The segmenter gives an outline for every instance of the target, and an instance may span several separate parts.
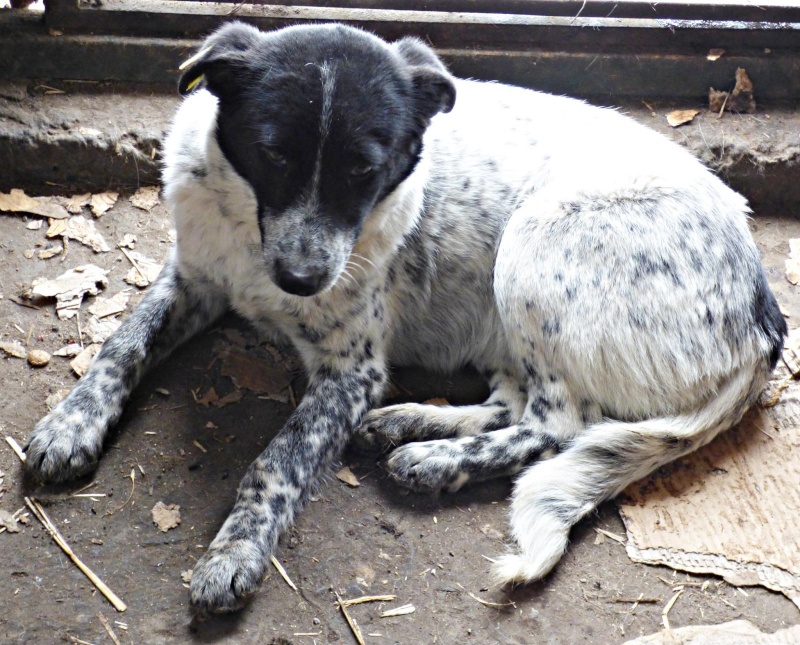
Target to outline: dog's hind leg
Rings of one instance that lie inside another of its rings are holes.
[[[370,411],[356,432],[353,440],[360,449],[383,453],[408,442],[459,437],[472,437],[490,431],[508,427],[518,422],[522,415],[527,394],[519,388],[519,380],[504,370],[497,370],[489,380],[491,394],[483,404],[458,406],[409,403],[388,406]]]
[[[205,327],[225,311],[228,302],[214,287],[197,280],[186,280],[179,273],[175,260],[171,259],[147,292],[142,301],[114,334],[106,341],[87,372],[64,400],[36,425],[25,447],[28,470],[43,481],[56,482],[77,477],[94,469],[100,456],[107,431],[119,418],[131,392],[147,369],[153,366],[184,341]]]

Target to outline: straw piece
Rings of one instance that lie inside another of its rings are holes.
[[[336,597],[340,608],[347,622],[359,645],[366,645],[360,628],[354,619],[350,616],[344,603],[339,594],[335,592]]]
[[[5,440],[12,449],[16,454],[23,464],[25,463],[27,458],[25,454],[19,445],[14,438],[10,436],[6,436]]]
[[[274,556],[270,556],[271,562],[276,569],[284,580],[294,591],[299,592],[298,588],[288,575],[288,574],[278,560]]]

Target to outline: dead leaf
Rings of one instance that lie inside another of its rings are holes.
[[[155,261],[136,251],[126,251],[125,254],[134,266],[126,275],[124,279],[126,283],[142,288],[146,287],[156,279],[163,267],[163,265]]]
[[[51,258],[62,253],[65,247],[59,243],[58,244],[52,245],[47,248],[38,251],[37,255],[39,259],[46,260]]]
[[[152,517],[154,523],[160,531],[165,532],[171,529],[177,528],[181,524],[180,506],[176,504],[167,505],[160,501],[155,504],[151,511]]]
[[[195,402],[200,405],[207,407],[208,405],[213,404],[219,401],[219,397],[214,387],[211,387],[204,395],[198,397],[192,392]]]
[[[134,249],[136,244],[138,240],[136,235],[128,233],[123,235],[122,239],[117,243],[118,247],[123,248]]]
[[[33,282],[28,295],[47,298],[56,297],[56,311],[59,319],[69,319],[76,315],[85,294],[97,295],[100,290],[108,286],[107,272],[99,267],[90,264],[77,267],[52,280],[41,278]]]
[[[94,302],[88,309],[89,313],[99,319],[109,316],[120,314],[125,311],[130,298],[130,294],[128,290],[124,290],[119,292],[110,298],[105,298],[101,296],[97,296]]]
[[[735,76],[736,79],[735,86],[732,92],[719,91],[712,88],[709,89],[709,110],[721,115],[724,110],[735,112],[743,112],[752,114],[756,112],[756,103],[754,97],[754,86],[745,69],[743,68],[737,68]]]
[[[78,355],[83,349],[81,345],[77,343],[71,343],[53,352],[53,356],[64,357],[73,357]]]
[[[94,356],[99,352],[101,345],[99,344],[90,344],[75,357],[69,364],[78,377],[82,377],[88,369]]]
[[[67,396],[70,390],[65,388],[64,389],[60,389],[50,395],[46,398],[45,402],[49,409],[51,409]]]
[[[7,212],[32,214],[55,219],[63,219],[69,217],[69,212],[52,197],[28,197],[23,190],[13,189],[8,194],[0,193],[0,211]]]
[[[338,471],[335,475],[339,480],[347,484],[352,487],[358,487],[361,485],[354,473],[353,473],[349,467],[345,466]]]
[[[716,61],[726,53],[726,50],[721,48],[713,48],[709,50],[707,56],[707,60],[712,61]]]
[[[93,316],[90,320],[86,330],[87,335],[92,343],[103,344],[119,327],[122,322],[112,317],[110,317],[100,320]]]
[[[12,513],[2,509],[0,509],[0,527],[4,527],[9,533],[20,533],[20,528],[18,524],[17,519],[13,517]]]
[[[27,349],[18,341],[4,341],[0,343],[0,349],[8,356],[16,358],[25,359],[27,358]]]
[[[111,191],[92,195],[90,202],[90,207],[94,216],[98,219],[100,217],[114,206],[119,196],[119,193]]]
[[[74,239],[90,247],[97,253],[104,252],[109,252],[110,248],[103,237],[97,230],[93,222],[80,215],[77,215],[66,220],[52,221],[46,235],[48,238],[59,237]]]
[[[216,352],[222,361],[221,374],[230,377],[237,388],[245,388],[281,402],[288,402],[288,394],[287,389],[294,376],[281,364],[276,363],[273,356],[265,353],[249,351],[239,347],[224,347]]]
[[[63,205],[70,214],[80,214],[83,208],[89,204],[91,199],[91,192],[79,195],[74,195],[68,198],[64,197],[58,198],[59,203]]]
[[[800,281],[800,238],[794,238],[789,240],[789,246],[790,250],[789,254],[789,258],[785,260],[785,275],[787,280],[792,284],[797,285]]]
[[[228,394],[220,398],[216,401],[211,403],[216,407],[223,407],[227,405],[239,402],[244,396],[244,392],[239,389],[232,391]]]
[[[133,206],[142,210],[149,211],[159,203],[159,191],[158,187],[152,186],[140,187],[130,199]]]
[[[182,571],[181,573],[181,577],[183,581],[183,582],[188,583],[187,584],[191,582],[193,573],[193,569],[188,569],[190,570]]]
[[[692,121],[697,114],[699,114],[700,110],[694,109],[687,109],[685,110],[676,110],[669,113],[666,117],[669,125],[674,128]]]

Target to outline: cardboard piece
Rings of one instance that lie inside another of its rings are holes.
[[[661,469],[658,473],[628,487],[618,501],[628,536],[627,551],[631,560],[651,564],[663,564],[683,571],[718,574],[732,585],[761,585],[784,594],[800,608],[800,532],[797,519],[800,515],[800,405],[800,382],[781,379],[786,385],[774,407],[752,409],[737,427],[723,433],[707,446]]]
[[[782,629],[770,634],[762,632],[753,624],[745,620],[737,620],[717,625],[699,626],[688,626],[673,630],[665,630],[655,634],[641,637],[628,641],[623,645],[718,645],[722,644],[729,645],[793,645],[800,642],[800,625],[796,625],[786,629]]]

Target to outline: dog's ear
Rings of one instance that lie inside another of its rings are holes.
[[[450,112],[455,104],[456,92],[453,80],[444,65],[432,50],[417,38],[407,37],[396,42],[393,46],[396,52],[409,66],[418,110],[423,117],[428,120],[440,112]]]
[[[181,95],[186,95],[202,85],[219,98],[229,97],[236,94],[247,82],[246,75],[248,55],[260,40],[261,33],[258,29],[241,22],[232,22],[226,24],[209,36],[196,54],[182,64],[179,69],[183,72],[180,78],[178,88]]]

